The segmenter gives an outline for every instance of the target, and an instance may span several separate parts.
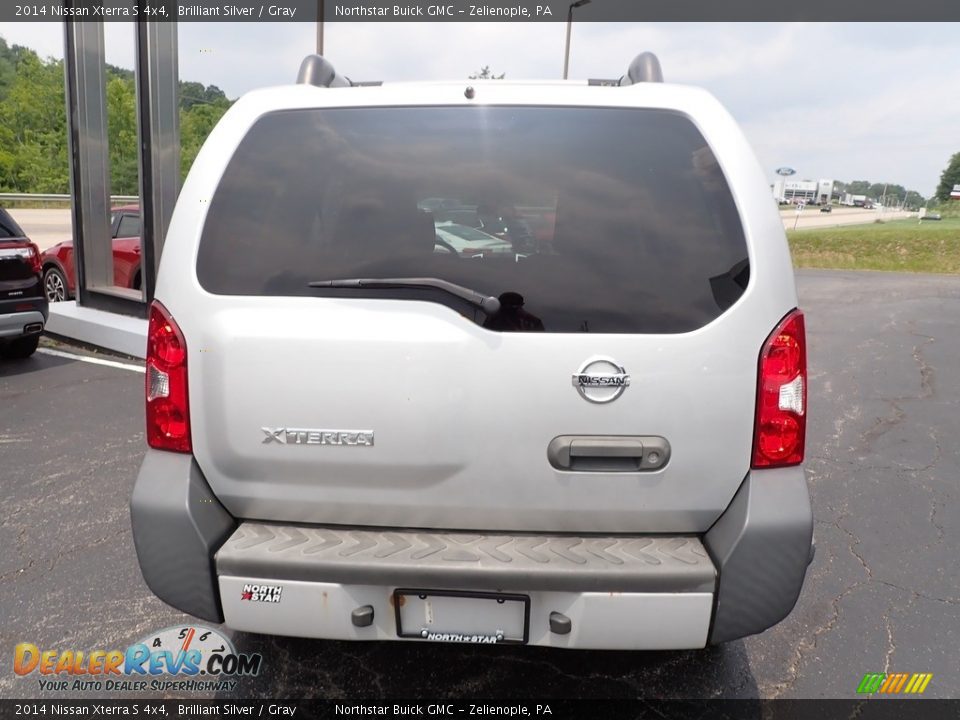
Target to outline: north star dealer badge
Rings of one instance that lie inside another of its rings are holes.
[[[241,601],[280,603],[282,591],[282,586],[273,585],[251,584],[245,584],[241,596]]]

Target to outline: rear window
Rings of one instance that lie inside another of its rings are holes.
[[[22,230],[5,209],[0,208],[0,239],[17,238],[21,238],[25,237]]]
[[[212,200],[199,247],[197,275],[209,293],[232,295],[329,296],[418,299],[445,303],[480,325],[500,331],[638,333],[691,331],[715,319],[744,293],[749,276],[746,242],[734,201],[714,154],[692,122],[681,113],[644,109],[516,107],[431,107],[423,108],[358,108],[284,111],[261,117],[238,147]],[[308,288],[311,281],[363,278],[422,278],[439,278],[501,299],[501,312],[490,318],[457,298],[429,288],[376,289]]]

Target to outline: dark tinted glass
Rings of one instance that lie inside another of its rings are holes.
[[[25,235],[22,230],[5,209],[0,208],[0,239],[5,238],[21,238]]]
[[[236,151],[213,198],[200,245],[197,270],[200,283],[212,293],[248,295],[324,295],[415,298],[445,303],[494,330],[565,332],[682,332],[699,328],[718,316],[744,292],[749,275],[746,246],[738,214],[721,170],[702,136],[687,117],[668,111],[602,108],[483,107],[479,108],[390,108],[303,110],[274,113],[259,120]],[[454,298],[430,289],[374,290],[310,289],[308,283],[317,279],[437,277],[502,299],[501,314],[490,319]],[[448,232],[457,225],[487,235],[487,242]]]
[[[118,225],[116,238],[126,238],[139,237],[141,232],[140,219],[138,215],[123,214]]]

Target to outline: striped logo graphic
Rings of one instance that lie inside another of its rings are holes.
[[[874,693],[887,694],[921,694],[925,691],[933,676],[931,673],[866,673],[855,692],[862,694],[870,694]]]

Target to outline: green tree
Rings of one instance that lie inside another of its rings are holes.
[[[225,99],[216,102],[201,104],[195,104],[188,110],[180,109],[180,129],[181,151],[180,158],[181,178],[185,178],[206,138],[231,104]]]
[[[179,107],[183,110],[189,110],[196,105],[201,104],[205,102],[204,93],[204,86],[198,82],[187,82],[181,81],[179,85]]]
[[[10,48],[4,39],[0,37],[0,102],[5,98],[7,93],[15,78],[16,66],[16,56],[14,50]]]
[[[885,195],[888,205],[897,205],[902,202],[906,207],[918,208],[924,205],[926,200],[922,195],[913,190],[909,190],[902,185],[893,183],[874,183],[864,180],[860,180],[847,183],[835,180],[835,195],[842,197],[846,193],[853,195],[864,195],[879,202]]]
[[[937,188],[936,195],[937,199],[944,203],[950,199],[950,194],[954,185],[960,185],[960,151],[952,156],[947,166],[941,175],[940,182]]]
[[[906,195],[905,206],[911,209],[918,209],[924,206],[927,200],[920,194],[913,190],[909,190]]]
[[[209,103],[229,102],[227,97],[223,91],[214,85],[210,85],[205,88],[203,96],[205,101]]]
[[[16,59],[15,75],[0,103],[0,184],[6,190],[24,192],[67,192],[69,173],[67,159],[67,135],[62,62],[53,60],[42,61],[33,51],[15,46],[12,51]]]
[[[107,82],[107,114],[108,136],[111,179],[111,194],[128,195],[135,195],[139,193],[138,178],[137,124],[135,90],[133,80],[115,77]]]
[[[869,192],[871,184],[865,180],[857,180],[849,183],[846,188],[846,192],[852,195],[869,195]]]
[[[40,58],[31,49],[9,44],[0,37],[0,192],[65,193],[69,191],[69,175],[63,65],[62,61]],[[134,72],[108,64],[105,69],[108,143],[112,194],[138,194],[137,110]],[[180,82],[181,153],[183,174],[189,168],[206,137],[232,103],[219,87],[194,82]]]

